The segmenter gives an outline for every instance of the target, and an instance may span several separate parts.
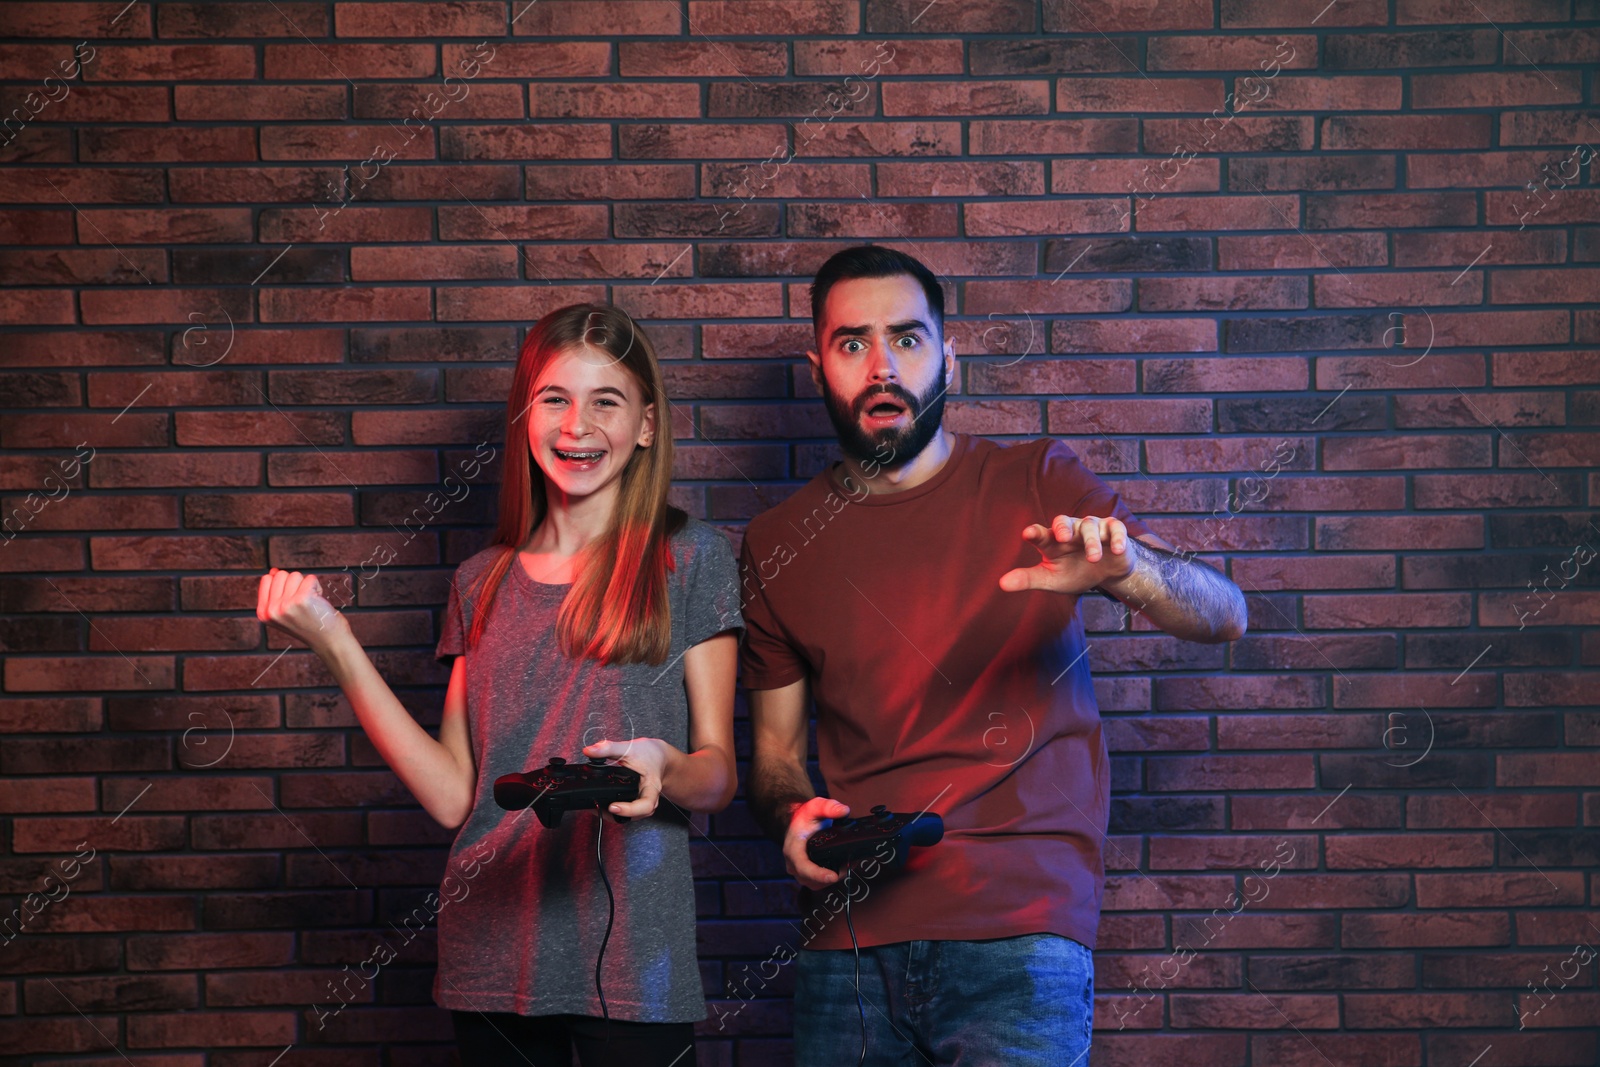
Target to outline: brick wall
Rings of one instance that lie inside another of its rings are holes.
[[[21,933],[0,945],[0,1046],[23,1063],[96,1062],[157,1067],[448,1063],[448,1022],[431,1004],[428,935],[338,1002],[328,993],[438,881],[446,838],[383,767],[316,660],[257,627],[254,578],[268,564],[329,572],[359,634],[420,720],[436,723],[442,674],[430,655],[450,568],[482,544],[491,503],[500,409],[517,343],[538,314],[574,299],[611,299],[643,318],[668,359],[684,506],[733,534],[832,455],[828,425],[804,371],[808,276],[833,250],[868,238],[911,250],[947,278],[961,369],[947,424],[1006,441],[1064,437],[1170,540],[1225,568],[1251,597],[1251,634],[1229,648],[1175,643],[1099,600],[1084,605],[1116,772],[1099,982],[1097,1065],[1596,1064],[1600,867],[1600,511],[1600,193],[1594,188],[1600,7],[1594,0],[785,0],[781,2],[114,3],[0,6],[0,240],[0,504],[2,916],[21,916]],[[706,986],[714,998],[702,1063],[787,1063],[788,969],[763,985],[761,962],[793,932],[791,884],[738,801],[695,841]],[[309,1006],[350,1001],[324,1029]]]

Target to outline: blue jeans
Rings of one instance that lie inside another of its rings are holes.
[[[921,1067],[925,1064],[983,1067],[1086,1067],[1091,1036],[1093,1008],[1093,963],[1091,950],[1076,941],[1050,933],[983,941],[909,941],[860,949],[860,990],[866,1018],[868,1067]],[[796,1067],[848,1067],[858,1061],[862,1038],[852,950],[801,950],[797,954],[794,1027]]]

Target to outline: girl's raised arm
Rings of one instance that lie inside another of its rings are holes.
[[[304,642],[315,652],[340,686],[376,750],[429,814],[445,828],[458,828],[471,813],[476,784],[466,713],[466,668],[464,655],[455,659],[443,709],[439,741],[428,734],[397,699],[350,630],[347,620],[324,598],[316,577],[274,568],[260,579],[257,618]]]

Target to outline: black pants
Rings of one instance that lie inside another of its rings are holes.
[[[488,1013],[452,1010],[452,1017],[463,1067],[564,1067],[570,1067],[575,1043],[582,1067],[695,1067],[693,1023],[644,1023],[613,1020],[608,1024],[604,1019],[580,1015],[524,1016],[512,1013]]]

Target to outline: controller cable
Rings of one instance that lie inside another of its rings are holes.
[[[596,854],[600,874],[606,888],[608,899],[608,921],[597,957],[595,969],[595,986],[602,1010],[602,1015],[606,1022],[606,1041],[608,1045],[611,1035],[611,1022],[601,983],[601,972],[604,953],[613,929],[615,914],[615,901],[614,892],[605,868],[601,846],[604,823],[604,810],[598,810],[597,815]]]
[[[861,992],[860,959],[859,945],[851,917],[851,898],[847,887],[845,893],[845,915],[854,953],[855,973],[854,982],[861,1032],[861,1051],[858,1060],[858,1067],[864,1066],[867,1050],[867,1036],[863,997]],[[846,883],[850,874],[847,874],[840,884]]]

